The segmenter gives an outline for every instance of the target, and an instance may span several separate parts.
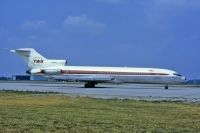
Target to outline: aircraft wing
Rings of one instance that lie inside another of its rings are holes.
[[[100,83],[106,82],[110,82],[114,81],[114,78],[112,76],[106,75],[64,75],[66,76],[62,75],[64,76],[51,76],[51,78],[53,78],[55,80],[70,81],[75,81],[84,82],[88,82],[92,81]]]

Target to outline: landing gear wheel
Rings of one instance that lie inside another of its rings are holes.
[[[94,82],[88,82],[85,84],[85,88],[95,88],[96,83]]]
[[[165,88],[166,91],[169,87],[167,85],[163,88]]]

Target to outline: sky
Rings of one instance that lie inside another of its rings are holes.
[[[0,0],[0,70],[0,76],[8,76],[14,74],[25,74],[27,67],[23,60],[9,51],[10,49],[25,48],[33,48],[46,57],[52,59],[68,59],[68,65],[99,66],[116,66],[139,67],[147,67],[164,68],[174,70],[185,76],[189,79],[200,78],[200,0]]]

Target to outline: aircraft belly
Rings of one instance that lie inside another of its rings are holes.
[[[169,83],[173,80],[169,77],[153,76],[128,76],[122,75],[124,76],[113,76],[114,78],[122,82],[129,83],[168,83],[169,81]]]
[[[66,80],[81,81],[85,82],[89,81],[100,82],[98,83],[103,82],[109,82],[115,79],[112,79],[114,78],[108,75],[90,75],[92,74],[88,75],[90,74],[86,75],[84,73],[84,75],[82,74],[78,75],[80,74],[76,75],[78,74],[71,74],[73,75],[66,74],[68,75],[58,76],[54,77],[54,79]]]
[[[53,79],[67,80],[80,81],[84,82],[93,81],[99,83],[111,82],[112,83],[156,83],[165,84],[176,83],[180,82],[180,79],[174,77],[168,76],[139,76],[121,75],[102,75],[94,74],[96,75],[86,74],[88,75],[84,74],[70,74],[65,75],[60,76],[62,77],[59,76]]]

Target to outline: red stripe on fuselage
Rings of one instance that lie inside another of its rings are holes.
[[[113,75],[144,75],[155,76],[153,75],[158,76],[165,76],[170,74],[162,73],[154,73],[150,72],[152,73],[144,72],[122,72],[106,71],[93,71],[77,70],[62,70],[61,73],[64,74],[98,74]]]

